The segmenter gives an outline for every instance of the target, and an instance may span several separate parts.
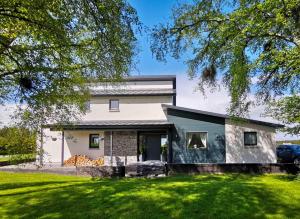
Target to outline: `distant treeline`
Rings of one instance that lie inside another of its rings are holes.
[[[0,129],[0,155],[7,155],[26,154],[31,154],[36,152],[36,133],[25,128],[15,127],[4,127]]]
[[[283,144],[283,143],[298,144],[300,145],[300,140],[285,140],[281,141],[276,141],[277,145]]]

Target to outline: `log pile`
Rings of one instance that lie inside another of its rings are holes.
[[[88,156],[84,155],[75,155],[69,158],[69,159],[64,161],[64,166],[100,166],[104,165],[104,160],[105,159],[101,158],[94,160],[90,159]]]

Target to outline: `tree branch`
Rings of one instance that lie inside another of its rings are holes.
[[[50,29],[47,26],[40,23],[34,20],[31,20],[25,17],[15,15],[11,14],[3,13],[0,12],[0,16],[4,16],[16,19],[27,22],[28,23],[36,25],[42,27],[46,29]]]

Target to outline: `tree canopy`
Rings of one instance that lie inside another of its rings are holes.
[[[0,154],[17,155],[17,154],[22,155],[31,154],[36,153],[36,133],[25,128],[21,127],[4,127],[0,129]]]
[[[133,64],[133,59],[135,52],[135,32],[140,24],[135,10],[124,0],[38,0],[1,0],[0,6],[0,103],[13,102],[23,104],[21,111],[22,118],[30,121],[32,125],[39,123],[40,119],[64,120],[85,110],[84,103],[88,96],[87,82],[106,80],[118,80],[127,74]]]
[[[157,25],[153,30],[151,49],[158,60],[165,60],[168,54],[177,59],[187,52],[191,58],[187,60],[188,72],[191,78],[199,77],[199,86],[204,90],[205,85],[215,86],[219,78],[228,87],[231,97],[231,113],[236,115],[246,111],[250,105],[249,94],[252,90],[258,95],[256,103],[265,103],[279,96],[299,93],[300,85],[300,0],[198,0],[191,3],[181,4],[173,9],[171,22]]]
[[[271,107],[267,109],[268,114],[277,119],[281,121],[285,124],[286,124],[285,131],[293,135],[300,135],[300,96],[298,95],[294,95],[290,96],[284,97],[276,101],[272,101],[270,105]]]

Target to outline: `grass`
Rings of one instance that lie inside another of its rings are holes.
[[[292,175],[239,175],[235,174],[217,175],[177,176],[153,179],[136,178],[124,179],[91,179],[87,177],[64,176],[48,174],[26,173],[14,173],[0,172],[0,217],[5,218],[300,218],[300,178]]]

